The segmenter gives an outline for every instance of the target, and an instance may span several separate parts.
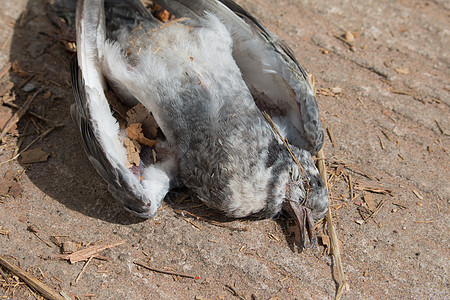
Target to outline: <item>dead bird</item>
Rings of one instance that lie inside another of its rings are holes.
[[[240,6],[229,0],[176,1],[164,0],[156,2],[177,17],[166,24],[157,19],[137,0],[79,0],[77,7],[76,23],[77,41],[77,54],[71,64],[73,90],[75,95],[75,103],[71,108],[72,116],[79,128],[90,161],[108,184],[110,192],[131,212],[141,217],[150,218],[156,213],[166,194],[174,187],[185,186],[207,205],[231,217],[240,218],[253,215],[272,217],[284,209],[293,217],[301,233],[301,240],[304,247],[307,231],[313,244],[314,240],[313,221],[323,217],[328,209],[328,194],[311,157],[323,146],[323,136],[317,103],[305,72],[297,61],[289,47]],[[139,163],[138,172],[127,167],[127,154],[123,142],[125,134],[114,117],[105,95],[108,84],[113,86],[125,103],[131,106],[141,103],[153,116],[163,134],[154,149],[162,157],[155,163]],[[272,116],[274,129],[263,115],[263,111]],[[300,163],[295,162],[294,155]]]

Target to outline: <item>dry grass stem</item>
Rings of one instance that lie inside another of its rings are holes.
[[[332,131],[330,127],[326,127],[328,128],[326,130],[331,142],[333,147],[335,147],[335,143],[334,138]]]
[[[31,142],[23,149],[18,153],[13,156],[12,158],[0,163],[0,165],[7,163],[16,159],[23,153],[29,149],[33,144],[42,139],[53,131],[57,128],[62,126],[64,125],[57,124],[48,129],[44,132],[41,134]]]
[[[381,131],[385,137],[386,137],[388,141],[392,142],[392,139],[391,138],[386,131],[382,130]]]
[[[380,201],[380,202],[375,209],[368,217],[364,218],[364,223],[367,223],[368,220],[372,218],[377,214],[378,214],[379,210],[380,210],[384,203],[384,199]],[[379,226],[378,223],[377,225]]]
[[[348,180],[349,190],[350,198],[350,202],[354,200],[355,197],[353,196],[354,194],[353,187],[353,183],[351,175],[348,175]]]
[[[202,229],[201,227],[197,225],[193,222],[190,220],[186,218],[183,218],[183,220],[187,222],[196,228],[200,230],[202,230]]]
[[[384,144],[379,134],[378,136],[381,148],[384,150],[385,148]]]
[[[0,79],[2,79],[7,73],[10,69],[12,65],[13,64],[9,63],[1,69],[0,74]]]
[[[411,92],[402,91],[396,90],[391,90],[389,91],[394,94],[405,95],[412,96],[415,95]]]
[[[89,258],[84,265],[82,269],[76,278],[74,283],[76,284],[78,282],[82,275],[85,271],[88,265],[93,258],[95,256],[90,256]]]
[[[393,196],[393,191],[379,186],[373,186],[363,182],[358,181],[356,182],[355,183],[355,189],[357,190],[364,191],[381,194],[387,194],[391,196]]]
[[[0,49],[2,51],[4,51],[7,46],[9,45],[12,38],[12,34],[9,34],[7,38],[5,40]],[[1,76],[0,78],[1,80]]]
[[[26,111],[26,115],[27,114],[43,121],[50,123],[55,123],[54,121],[44,117],[45,116],[43,116],[31,111]],[[11,102],[5,102],[4,105],[13,108],[18,109],[22,108],[20,106],[15,104]],[[64,126],[61,124],[56,124],[59,126]]]
[[[47,242],[40,237],[37,232],[33,231],[31,231],[38,239],[46,245],[51,248],[53,246]]]
[[[262,113],[265,118],[271,126],[273,130],[278,136],[282,141],[284,145],[299,168],[300,171],[302,175],[302,179],[304,184],[305,189],[308,190],[311,188],[308,181],[306,179],[306,173],[303,168],[300,162],[296,156],[293,152],[286,138],[283,137],[274,123],[271,118],[267,113],[263,111]]]
[[[178,276],[187,278],[198,279],[198,276],[188,275],[190,274],[181,273],[154,268],[144,263],[136,261],[133,262],[133,263],[146,269],[150,270],[154,272],[170,275]]]
[[[436,120],[435,121],[435,122],[437,125],[441,133],[441,134],[445,135],[449,135],[449,134],[445,132],[440,123]]]
[[[44,297],[51,300],[65,300],[65,298],[56,292],[51,288],[40,281],[29,273],[14,265],[9,262],[4,258],[0,255],[0,265],[9,270],[13,274],[18,277],[22,280],[29,286],[40,293]]]
[[[14,126],[26,112],[29,108],[31,104],[36,97],[40,92],[40,90],[39,90],[35,92],[35,93],[28,97],[28,98],[23,106],[15,112],[13,116],[9,119],[2,130],[0,134],[0,140],[4,139],[3,138]]]
[[[331,243],[331,247],[334,259],[336,264],[338,275],[338,288],[335,299],[338,300],[340,299],[345,291],[349,289],[349,284],[346,276],[344,272],[340,254],[339,243],[335,229],[332,221],[332,217],[330,209],[328,209],[326,216],[327,225],[329,233]],[[325,157],[322,149],[316,154],[319,159],[317,163],[319,171],[324,182],[327,184],[327,173],[325,164],[324,159]],[[328,190],[328,184],[327,187]]]
[[[226,228],[235,231],[246,231],[250,230],[247,228],[243,228],[235,227],[224,224],[211,220],[201,217],[187,211],[183,210],[174,211],[177,213],[177,214],[184,215],[189,215],[195,218],[209,223],[216,226]]]
[[[245,300],[248,298],[244,297],[243,293],[235,289],[233,286],[229,285],[225,285],[225,288],[234,296],[241,300]],[[277,297],[272,297],[269,299],[277,299]]]
[[[418,193],[417,191],[413,190],[412,191],[413,193],[418,199],[423,200],[424,200],[423,196]]]
[[[358,167],[359,166],[347,164],[344,167],[348,170],[356,174],[362,175],[363,176],[371,180],[378,181],[378,179],[367,172]]]
[[[354,44],[350,42],[344,38],[339,35],[336,34],[333,36],[346,44],[350,47],[354,47]]]
[[[77,262],[86,260],[89,258],[106,249],[121,245],[125,243],[126,242],[122,241],[120,242],[108,245],[100,245],[94,246],[74,252],[74,253],[65,256],[62,258],[69,260],[72,264]]]
[[[19,89],[23,87],[37,75],[34,74],[32,75],[28,75],[26,79],[21,82],[17,87],[18,89],[19,87]]]
[[[391,203],[394,205],[400,208],[401,209],[407,209],[407,207],[403,205],[395,203]]]
[[[357,100],[362,104],[365,109],[367,109],[367,106],[366,105],[361,98],[362,97],[357,97]]]

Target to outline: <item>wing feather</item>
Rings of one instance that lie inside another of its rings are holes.
[[[233,55],[242,73],[243,78],[251,92],[259,108],[270,113],[279,126],[285,127],[286,136],[291,144],[315,154],[323,145],[323,131],[321,125],[317,102],[313,94],[306,72],[299,64],[292,51],[285,42],[270,32],[254,17],[244,9],[231,0],[205,0],[201,1],[187,0],[158,0],[157,2],[177,16],[186,16],[194,19],[203,16],[208,11],[218,16],[232,34],[233,42]]]
[[[105,14],[102,1],[95,1],[83,0],[78,2],[76,22],[77,30],[77,54],[71,61],[71,78],[75,101],[71,108],[71,115],[79,129],[85,150],[91,162],[102,177],[108,184],[109,189],[116,199],[122,202],[126,209],[141,217],[148,218],[154,215],[164,197],[170,188],[170,183],[174,178],[160,165],[148,166],[143,173],[145,178],[141,179],[125,166],[127,159],[126,151],[119,138],[120,129],[116,120],[113,116],[104,92],[105,82],[100,65],[103,55],[103,49],[106,37],[105,20]],[[124,1],[130,4],[136,4],[136,1]]]

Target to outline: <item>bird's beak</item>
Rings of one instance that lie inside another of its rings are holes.
[[[311,210],[297,202],[289,200],[284,200],[282,209],[289,214],[293,219],[296,225],[299,230],[300,236],[300,244],[303,249],[306,249],[306,232],[309,238],[310,244],[309,248],[313,248],[316,241],[316,237],[314,227],[314,223],[311,214]]]

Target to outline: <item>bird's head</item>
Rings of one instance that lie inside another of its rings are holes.
[[[291,167],[290,177],[290,182],[287,184],[285,197],[282,208],[286,212],[293,218],[300,232],[300,241],[303,248],[305,248],[306,232],[308,233],[311,245],[313,246],[315,242],[314,227],[314,222],[324,217],[328,207],[328,194],[327,189],[315,165],[309,152],[294,148],[293,153],[297,158],[300,165],[293,163]]]

